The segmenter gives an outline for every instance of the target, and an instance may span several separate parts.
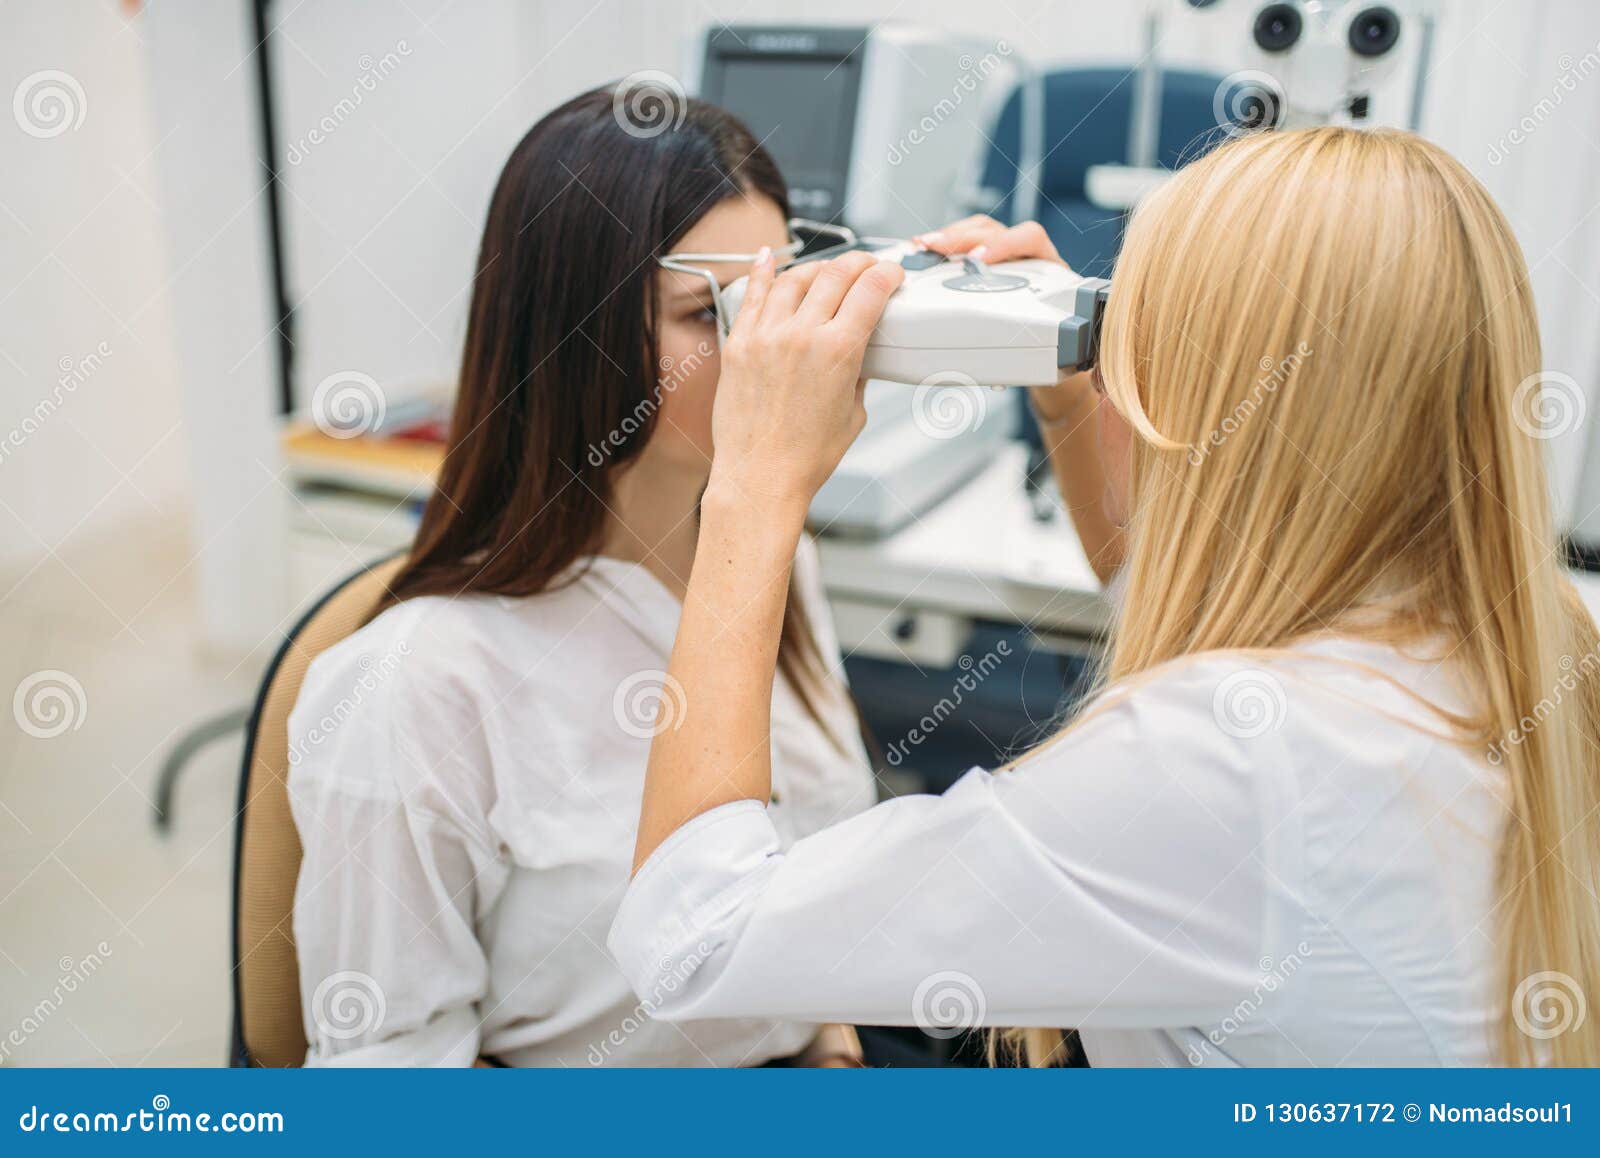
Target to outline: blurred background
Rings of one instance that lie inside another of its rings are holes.
[[[490,190],[512,145],[540,115],[584,88],[637,76],[722,98],[766,134],[786,128],[739,80],[744,54],[810,50],[758,39],[821,27],[867,91],[893,74],[925,100],[853,173],[812,172],[794,123],[774,148],[808,215],[904,235],[956,210],[1040,216],[1078,268],[1110,267],[1125,210],[1149,179],[1252,116],[1278,91],[1251,33],[1263,4],[1105,3],[1092,0],[823,0],[404,1],[0,0],[0,259],[0,688],[13,707],[0,726],[0,1064],[223,1064],[230,1034],[230,904],[243,714],[296,611],[339,576],[406,542],[425,488],[459,352],[477,242]],[[866,474],[828,511],[824,563],[853,682],[881,744],[886,790],[942,787],[963,767],[1016,749],[1063,704],[1104,622],[1095,584],[1030,467],[1027,432],[1010,401],[989,400],[935,436],[948,483],[925,495],[900,478]],[[1537,410],[1549,439],[1552,484],[1578,559],[1600,544],[1600,482],[1590,405],[1600,353],[1600,8],[1580,0],[1444,0],[1411,6],[1394,52],[1333,113],[1420,129],[1468,163],[1509,213],[1527,253],[1544,327],[1547,371]],[[814,77],[824,132],[850,119],[833,65]],[[896,180],[939,196],[895,205],[861,190]],[[955,48],[923,56],[906,24]],[[1323,81],[1301,74],[1288,85],[1288,105]]]

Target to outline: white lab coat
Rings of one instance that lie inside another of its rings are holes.
[[[753,800],[721,806],[681,827],[644,864],[621,907],[608,944],[639,992],[659,991],[664,976],[682,977],[656,1014],[676,1018],[755,1016],[892,1024],[1078,1027],[1093,1065],[1416,1065],[1489,1063],[1496,1005],[1494,857],[1507,813],[1501,774],[1484,757],[1441,738],[1442,724],[1404,689],[1452,710],[1465,706],[1448,668],[1352,640],[1327,640],[1265,662],[1221,655],[1194,659],[1148,681],[1060,742],[1003,773],[971,772],[943,796],[897,798],[784,849],[769,810]]]
[[[797,1052],[814,1036],[815,1025],[765,1016],[685,1026],[654,1020],[605,950],[603,941],[628,880],[657,697],[667,718],[708,708],[688,703],[662,681],[682,605],[643,567],[603,558],[572,585],[530,598],[418,598],[391,609],[313,662],[290,720],[290,801],[305,850],[293,914],[311,1064],[394,1065],[469,1064],[482,1052],[516,1065],[748,1065]],[[844,698],[826,706],[829,723],[847,741],[847,755],[832,746],[781,679],[773,700],[774,830],[782,844],[863,810],[874,800],[872,776]],[[798,554],[795,568],[825,656],[838,657],[810,541]]]

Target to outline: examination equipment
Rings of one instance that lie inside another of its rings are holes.
[[[917,385],[948,383],[989,386],[1041,386],[1055,383],[1063,371],[1087,370],[1096,362],[1100,328],[1112,284],[1105,279],[1083,278],[1060,263],[1037,258],[988,264],[969,255],[948,257],[905,241],[868,241],[856,243],[882,260],[898,262],[907,273],[902,286],[893,294],[868,344],[862,370],[865,378]],[[717,291],[719,317],[730,326],[744,297],[746,278]],[[817,254],[829,257],[852,247],[840,246]]]

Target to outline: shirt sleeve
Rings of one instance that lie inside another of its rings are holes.
[[[1261,958],[1281,955],[1299,940],[1295,827],[1277,777],[1260,769],[1285,759],[1274,733],[1242,739],[1223,732],[1192,694],[1166,693],[1126,698],[1016,769],[993,775],[974,769],[942,797],[916,796],[889,801],[781,852],[763,806],[753,800],[720,806],[679,829],[653,855],[630,886],[611,932],[610,947],[641,997],[665,1019],[759,1015],[933,1028],[987,1025],[1142,1028],[1209,1024],[1226,1015],[1259,980]]]
[[[399,672],[361,697],[343,693],[339,710],[323,715],[319,710],[341,679],[325,674],[322,692],[302,699],[291,719],[291,737],[301,745],[301,758],[290,774],[291,800],[304,851],[293,910],[309,1065],[398,1066],[469,1066],[478,1057],[481,1035],[477,1003],[488,989],[488,961],[476,933],[477,915],[492,905],[508,875],[490,842],[467,818],[471,810],[452,786],[486,779],[469,765],[478,755],[471,726],[456,718],[448,688],[409,687]],[[315,744],[319,716],[337,723]]]

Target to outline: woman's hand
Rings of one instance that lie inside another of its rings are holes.
[[[857,251],[829,261],[804,263],[775,276],[771,254],[765,250],[752,271],[744,300],[724,347],[713,417],[714,457],[708,493],[726,491],[767,511],[775,506],[799,518],[866,422],[859,378],[867,341],[889,298],[904,278],[902,268]]]
[[[1024,259],[1042,259],[1066,265],[1042,226],[1034,220],[1008,227],[988,216],[978,215],[960,220],[935,231],[913,237],[914,242],[941,254],[964,254],[988,263]],[[1030,400],[1043,423],[1063,422],[1087,416],[1093,410],[1095,395],[1089,373],[1081,372],[1062,376],[1056,386],[1033,387]]]
[[[1098,435],[1100,398],[1089,372],[1064,374],[1054,386],[1031,388],[1030,399],[1063,502],[1094,572],[1107,584],[1126,558],[1126,533],[1105,505],[1110,482]],[[1063,262],[1041,225],[1031,221],[1009,228],[985,216],[974,216],[913,239],[929,249],[946,254],[968,254],[988,263],[1027,258]]]
[[[859,1037],[853,1025],[834,1023],[823,1024],[807,1048],[794,1059],[796,1065],[808,1068],[862,1068],[866,1065]]]
[[[635,853],[635,871],[673,830],[700,813],[735,800],[769,801],[772,689],[791,570],[807,507],[865,422],[859,379],[866,342],[904,272],[862,253],[801,265],[775,278],[770,251],[756,261],[741,309],[724,349],[713,415],[714,452],[710,479],[701,500],[698,544],[667,673],[687,709],[652,740]]]

